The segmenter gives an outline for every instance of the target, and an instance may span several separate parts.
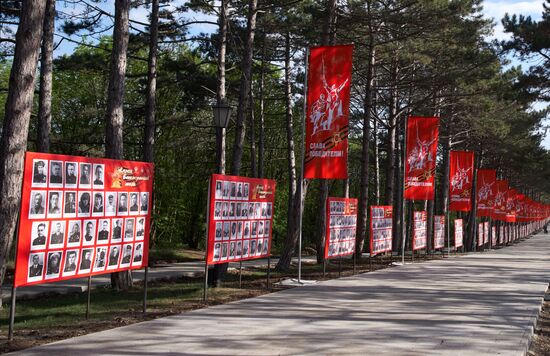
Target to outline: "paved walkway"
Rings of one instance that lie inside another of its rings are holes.
[[[550,235],[539,235],[517,245],[491,252],[397,267],[356,276],[328,281],[315,285],[287,290],[276,293],[79,337],[27,350],[20,354],[90,355],[119,354],[145,355],[156,354],[206,354],[235,355],[299,354],[446,355],[521,355],[525,350],[543,296],[548,286],[550,266]]]

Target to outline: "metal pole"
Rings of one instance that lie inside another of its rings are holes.
[[[90,319],[89,318],[90,312],[91,294],[92,277],[91,274],[88,278],[87,298],[86,315],[86,320]]]
[[[326,271],[327,259],[324,259],[323,262],[323,279],[326,275]]]
[[[301,263],[302,258],[301,254],[302,246],[302,231],[303,209],[303,195],[304,173],[305,151],[305,129],[307,113],[307,103],[308,81],[308,70],[309,48],[307,48],[305,54],[305,75],[304,94],[303,115],[303,119],[301,131],[302,141],[301,148],[301,161],[300,180],[298,190],[300,202],[299,220],[299,224],[298,267],[298,283],[301,283]]]
[[[372,271],[372,256],[369,252],[369,271]]]
[[[341,265],[342,257],[340,256],[338,260],[339,264],[338,262],[338,275],[340,279],[341,276]]]
[[[207,303],[208,278],[208,257],[209,245],[208,226],[210,226],[210,210],[211,190],[212,180],[210,176],[208,183],[208,195],[206,219],[207,221],[207,231],[205,239],[205,257],[204,280],[203,303]]]
[[[239,288],[242,288],[242,261],[239,261]]]
[[[17,288],[15,286],[15,279],[14,282],[12,286],[11,295],[11,301],[9,321],[9,327],[8,340],[11,341],[13,340],[14,326],[15,313],[16,303],[16,292]]]
[[[148,282],[148,266],[145,267],[144,276],[144,287],[143,306],[143,313],[145,314],[147,311],[147,300]]]
[[[270,290],[270,263],[271,257],[272,256],[268,255],[268,259],[267,274],[267,290]]]
[[[357,255],[355,252],[353,255],[353,275],[357,274],[356,273],[356,267],[357,259]]]
[[[406,166],[407,144],[408,122],[408,116],[406,120],[405,120],[403,144],[403,160],[402,164],[403,168],[402,197],[402,254],[402,264],[405,265],[405,248],[407,235],[406,216],[406,210],[407,204],[404,196],[406,179]]]

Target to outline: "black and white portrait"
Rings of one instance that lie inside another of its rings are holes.
[[[222,243],[222,247],[221,260],[226,260],[228,256],[228,243]]]
[[[232,200],[236,199],[236,182],[230,182],[230,199]]]
[[[79,267],[79,274],[82,273],[86,273],[90,272],[92,265],[93,257],[93,253],[94,249],[93,248],[89,248],[87,249],[83,249],[82,251],[82,255]]]
[[[248,200],[249,198],[249,183],[244,183],[243,186],[243,198],[244,200]]]
[[[85,246],[89,246],[94,244],[95,242],[95,238],[94,240],[96,228],[96,220],[84,220],[83,223],[83,233],[82,244]]]
[[[109,242],[110,232],[110,220],[108,219],[100,219],[98,225],[97,240],[97,244],[106,244]]]
[[[120,245],[115,245],[110,247],[108,260],[108,264],[107,269],[114,269],[118,268],[118,264],[120,259],[120,253],[121,253],[120,249]]]
[[[226,222],[223,223],[223,240],[228,240],[230,236],[230,223],[226,221]]]
[[[29,208],[29,219],[45,218],[45,213],[46,191],[31,191],[30,197]]]
[[[119,216],[123,216],[128,215],[128,193],[123,192],[118,194],[118,207],[117,211]]]
[[[135,218],[127,218],[126,220],[125,218],[124,229],[124,242],[131,241],[135,240],[134,239],[134,238]]]
[[[97,192],[97,191],[93,193],[93,199],[92,216],[103,216],[104,214],[104,193],[102,192]]]
[[[65,162],[65,187],[70,188],[76,188],[77,186],[78,168],[78,164],[75,162]]]
[[[33,159],[33,175],[31,187],[47,187],[48,160],[38,159]]]
[[[136,265],[140,265],[142,264],[143,256],[143,245],[142,243],[138,243],[135,245],[135,249],[133,259],[132,266]]]
[[[65,228],[65,221],[52,221],[51,224],[51,230],[50,235],[49,248],[63,248],[64,246]]]
[[[236,197],[239,201],[240,200],[243,198],[243,183],[237,183],[237,186]]]
[[[222,240],[222,222],[217,222],[215,225],[215,240]]]
[[[123,247],[122,254],[122,258],[120,262],[120,266],[122,267],[126,267],[130,265],[132,261],[132,252],[133,254],[132,245],[130,244],[125,244]]]
[[[80,170],[79,187],[82,188],[91,188],[91,164],[87,163],[80,163],[79,170]]]
[[[244,240],[243,243],[243,247],[242,256],[244,257],[248,257],[249,253],[249,240]]]
[[[113,219],[112,222],[113,226],[112,227],[112,241],[115,242],[120,242],[122,238],[122,230],[123,220],[121,219]]]
[[[63,276],[71,276],[76,274],[78,261],[78,250],[68,250],[66,253],[65,261],[63,269]]]
[[[46,273],[45,278],[47,279],[58,278],[60,273],[62,258],[63,254],[62,251],[54,251],[52,252],[48,252],[47,258]]]
[[[268,239],[264,239],[263,250],[262,254],[265,255],[267,255],[269,250],[269,241]]]
[[[218,261],[220,258],[221,247],[221,243],[215,243],[214,248],[214,252],[213,259],[214,261]]]
[[[51,187],[62,187],[63,185],[63,162],[61,161],[50,161],[49,185]]]
[[[96,272],[105,270],[107,261],[107,247],[97,247],[96,249],[95,260],[93,266],[93,272]]]
[[[94,164],[93,167],[94,170],[93,175],[93,187],[99,189],[103,189],[104,185],[104,165],[102,164]]]
[[[138,194],[137,192],[133,192],[129,193],[129,202],[130,200],[129,207],[130,215],[136,215],[139,213]]]
[[[116,192],[106,192],[105,195],[105,215],[108,216],[114,216],[116,215],[117,205],[117,201],[116,196],[117,196]]]
[[[70,217],[76,217],[76,191],[65,191],[63,215],[65,218]]]
[[[250,237],[250,221],[245,221],[243,231],[243,238],[245,238],[245,239]]]
[[[78,220],[70,220],[69,222],[69,226],[67,232],[67,246],[70,247],[75,247],[80,245],[81,237],[81,222]]]
[[[78,194],[78,216],[81,217],[86,217],[90,216],[91,204],[91,194],[92,193],[88,192],[79,191]]]
[[[27,281],[30,282],[38,281],[42,279],[44,268],[44,252],[38,253],[30,253],[29,257],[28,270],[28,276]]]
[[[233,240],[237,238],[237,223],[235,222],[231,222],[231,233],[230,237],[232,241]]]
[[[145,231],[145,218],[137,218],[136,233],[136,240],[142,240],[144,239]]]
[[[222,196],[223,199],[229,199],[230,195],[230,182],[226,181],[223,181]]]
[[[45,249],[46,245],[46,241],[48,233],[49,222],[45,221],[41,221],[32,223],[31,240],[31,250],[36,250]]]
[[[222,207],[222,202],[215,202],[214,207],[214,220],[218,220],[221,219]]]
[[[230,242],[229,250],[229,254],[228,258],[230,259],[234,259],[235,257],[236,247],[235,242]]]
[[[149,193],[147,192],[142,192],[140,196],[140,213],[143,214],[147,213],[148,212],[149,202]]]
[[[219,180],[216,181],[215,190],[215,199],[222,199],[223,193],[222,191],[223,187],[223,182]]]

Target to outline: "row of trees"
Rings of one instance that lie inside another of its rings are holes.
[[[102,0],[7,1],[0,6],[1,37],[0,96],[5,102],[0,163],[0,278],[3,282],[16,225],[24,150],[33,150],[154,161],[156,169],[154,224],[151,237],[153,245],[202,247],[204,240],[207,178],[214,170],[236,175],[276,178],[278,183],[275,211],[274,244],[281,254],[277,269],[286,270],[296,249],[301,194],[305,197],[303,234],[306,241],[322,262],[325,233],[325,200],[328,195],[359,197],[358,253],[367,241],[367,206],[374,204],[394,205],[394,249],[399,249],[402,232],[402,174],[404,125],[408,114],[441,116],[436,200],[426,205],[430,217],[446,211],[448,186],[448,153],[451,148],[476,151],[476,167],[497,167],[500,178],[510,179],[511,184],[534,198],[549,198],[550,153],[540,146],[546,110],[533,110],[534,102],[548,99],[548,25],[550,9],[539,23],[523,17],[507,16],[503,21],[513,39],[503,44],[486,42],[494,24],[481,16],[481,1],[349,0],[343,3],[333,0],[292,2],[273,0],[227,1],[192,0],[184,5],[176,1],[154,0],[144,1],[116,0],[113,14]],[[350,124],[349,179],[345,181],[309,181],[299,187],[301,128],[303,123],[304,49],[310,45],[355,43]],[[237,111],[227,132],[211,127],[211,103],[228,101]],[[526,72],[507,63],[509,53],[541,57],[540,64]],[[72,53],[54,58],[53,50],[61,41],[78,43]],[[124,289],[132,283],[129,273],[113,276],[113,286]],[[214,33],[198,33],[188,30],[197,24],[217,25]],[[146,9],[150,15],[147,23],[130,19],[130,13]],[[220,137],[228,152],[215,147],[215,136]],[[470,235],[476,223],[473,214],[469,219]]]

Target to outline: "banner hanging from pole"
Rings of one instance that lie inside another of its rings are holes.
[[[408,118],[407,126],[406,159],[405,166],[406,170],[405,175],[405,183],[404,198],[411,200],[434,200],[435,173],[436,156],[438,137],[439,117],[420,117],[412,116]]]
[[[473,180],[474,160],[474,153],[466,151],[450,151],[449,194],[450,199],[449,206],[449,210],[454,211],[471,211],[471,193]]]
[[[477,187],[476,191],[477,197],[477,207],[476,216],[481,217],[489,217],[493,215],[493,211],[495,196],[497,191],[496,178],[496,170],[492,169],[477,169]]]
[[[508,189],[508,182],[505,180],[496,180],[496,186],[494,202],[493,214],[493,218],[501,221],[505,221],[506,213],[506,201]]]
[[[348,136],[349,126],[349,107],[351,82],[353,45],[341,45],[311,48],[309,58],[306,122],[306,144],[304,170],[304,178],[341,179],[348,179],[347,166]]]

